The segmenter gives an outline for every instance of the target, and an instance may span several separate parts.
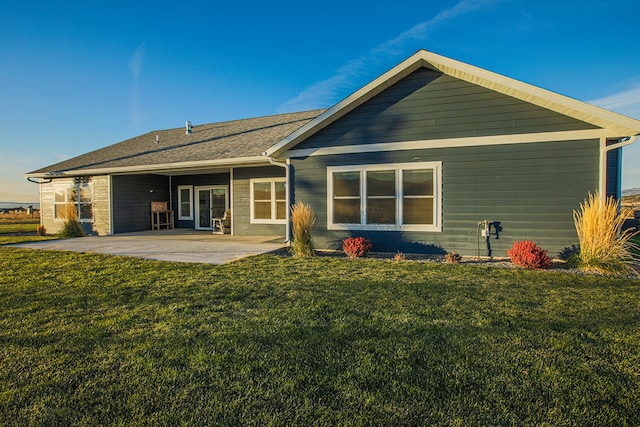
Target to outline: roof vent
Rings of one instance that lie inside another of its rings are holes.
[[[191,123],[190,121],[186,121],[186,134],[191,134],[192,132]]]
[[[160,141],[160,137],[161,136],[157,135],[155,137],[155,142],[157,145]]]

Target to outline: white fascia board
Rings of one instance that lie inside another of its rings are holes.
[[[231,159],[209,160],[171,163],[147,165],[128,166],[104,168],[98,168],[74,169],[66,171],[31,174],[24,175],[25,178],[29,177],[36,178],[52,178],[70,176],[93,175],[121,174],[132,173],[143,173],[148,172],[152,173],[199,169],[205,169],[209,167],[233,167],[246,166],[269,165],[269,159],[262,156],[247,157]]]
[[[289,158],[299,158],[319,156],[376,152],[399,151],[479,146],[502,145],[545,142],[568,141],[598,139],[605,137],[605,131],[600,129],[574,131],[537,133],[475,137],[408,141],[351,145],[295,150],[290,150],[284,154]]]

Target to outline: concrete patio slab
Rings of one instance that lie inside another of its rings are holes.
[[[10,245],[16,247],[46,250],[55,250],[96,253],[136,257],[157,260],[196,263],[222,264],[246,257],[274,251],[286,247],[283,237],[214,235],[210,232],[189,230],[175,229],[171,230],[148,231],[107,236],[93,236],[78,238],[19,243]]]

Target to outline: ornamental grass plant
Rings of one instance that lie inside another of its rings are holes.
[[[85,234],[79,221],[78,216],[77,206],[73,203],[69,203],[65,206],[63,214],[64,216],[64,221],[63,226],[59,234],[60,237],[65,238],[83,237]]]
[[[314,250],[311,232],[311,229],[316,220],[315,215],[311,207],[298,200],[291,209],[291,217],[293,225],[293,240],[291,250],[294,257],[303,258],[314,257]]]
[[[580,252],[571,259],[572,264],[585,270],[605,274],[637,274],[634,266],[639,258],[634,253],[634,244],[631,238],[638,234],[629,229],[625,230],[622,229],[627,212],[621,212],[618,201],[611,197],[603,198],[596,191],[594,195],[590,193],[585,202],[580,204],[580,210],[573,212],[574,221],[580,244]]]

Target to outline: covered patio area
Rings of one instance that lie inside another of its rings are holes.
[[[77,238],[20,243],[11,246],[44,250],[56,250],[97,253],[144,258],[148,259],[179,262],[222,264],[246,257],[278,250],[286,247],[282,236],[238,236],[213,234],[209,231],[200,231],[188,229],[172,229],[168,230],[133,232],[101,237],[95,236]]]

